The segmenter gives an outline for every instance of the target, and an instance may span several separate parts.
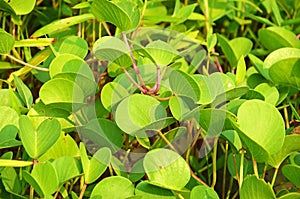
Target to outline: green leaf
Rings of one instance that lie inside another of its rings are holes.
[[[28,182],[41,197],[45,197],[46,195],[50,195],[52,194],[58,189],[59,185],[58,177],[56,172],[54,168],[51,163],[47,162],[45,163],[39,163],[34,166],[32,171],[31,174],[26,171],[23,171],[23,175],[24,179]]]
[[[289,193],[284,195],[278,198],[279,199],[299,199],[300,197],[300,193],[295,192],[291,192]]]
[[[236,57],[234,50],[228,39],[224,36],[220,34],[217,35],[218,39],[218,42],[221,47],[222,50],[224,54],[229,62],[231,67],[235,67]]]
[[[240,198],[245,199],[263,198],[266,199],[275,199],[276,197],[272,189],[270,184],[267,184],[264,180],[260,179],[256,179],[258,178],[255,176],[248,176],[244,179],[240,192]]]
[[[289,135],[285,136],[284,142],[282,147],[281,148],[278,152],[271,155],[270,158],[267,163],[272,166],[276,168],[279,168],[280,165],[285,159],[287,157],[292,153],[298,151],[300,151],[300,147],[298,143],[300,142],[300,135],[294,134],[296,135]]]
[[[4,186],[6,191],[13,194],[20,195],[22,194],[22,187],[21,182],[17,173],[15,169],[11,167],[7,167],[1,172],[1,176],[2,182]]]
[[[259,29],[258,34],[259,39],[260,41],[263,45],[265,47],[269,50],[272,51],[274,51],[280,48],[287,47],[291,47],[300,48],[300,41],[296,39],[296,35],[292,32],[282,27],[269,27],[267,28],[263,28]]]
[[[0,132],[0,138],[1,136],[0,145],[0,149],[13,147],[22,145],[21,141],[17,140],[16,139],[17,134],[19,130],[18,129],[16,126],[10,125],[6,125]]]
[[[101,100],[106,110],[111,111],[116,109],[116,105],[117,105],[125,98],[130,95],[127,89],[120,84],[116,82],[110,82],[106,84],[105,84],[101,92]]]
[[[76,164],[76,160],[72,157],[68,156],[64,156],[54,160],[52,163],[52,164],[56,171],[58,177],[59,185],[61,185],[65,183],[67,181],[80,175],[80,173],[77,165]]]
[[[248,55],[248,54],[252,48],[252,44],[253,45],[250,39],[243,37],[235,38],[232,40],[228,41],[228,40],[225,36],[218,34],[218,40],[222,50],[229,62],[231,67],[234,68],[236,67],[238,62],[242,56],[244,57]]]
[[[10,0],[9,3],[9,4],[14,10],[17,15],[24,15],[28,14],[34,9],[36,2],[36,0],[25,0],[27,1],[19,0]]]
[[[128,51],[129,51],[127,47],[123,41],[115,37],[109,36],[106,36],[102,37],[96,41],[93,47],[93,51],[96,57],[100,60],[109,61],[111,64],[108,66],[110,71],[112,67],[115,70],[121,70],[122,67],[127,68],[132,65],[132,61],[131,59]]]
[[[66,156],[75,157],[79,157],[80,155],[78,147],[76,141],[68,134],[64,135],[64,133],[62,133],[56,143],[45,153],[40,157],[39,156],[38,161],[43,162],[47,161],[48,160],[55,159],[53,160]]]
[[[264,62],[257,57],[251,54],[248,55],[248,56],[251,62],[254,66],[257,71],[265,78],[269,80],[270,80],[269,73],[268,75],[268,70],[263,67],[264,63]]]
[[[183,96],[172,96],[169,101],[169,106],[172,114],[174,118],[178,120],[178,121],[182,121],[184,119],[185,115],[189,113],[189,112],[195,108],[196,108],[196,106],[193,100],[190,98]]]
[[[88,45],[86,41],[80,37],[76,36],[70,36],[65,39],[64,39],[59,48],[58,52],[61,53],[67,53],[75,55],[83,59],[84,58],[85,58],[88,52]]]
[[[246,71],[246,64],[244,58],[245,57],[241,57],[238,62],[237,64],[236,75],[236,83],[237,85],[244,82],[245,81]]]
[[[0,61],[0,70],[13,69],[21,68],[23,66],[21,66],[14,64],[8,62]]]
[[[284,165],[282,168],[282,172],[283,174],[287,179],[298,187],[300,186],[300,166],[291,164],[287,164],[289,165]]]
[[[210,19],[209,20],[210,24],[212,24],[212,22],[217,20],[227,14],[228,10],[226,9],[230,3],[222,0],[212,0],[208,1],[208,6]],[[204,10],[204,0],[202,0],[199,2],[199,6],[200,4],[202,10]],[[205,11],[204,12],[205,14]]]
[[[86,140],[87,140],[86,144],[89,144],[88,143],[101,148],[104,147],[108,147],[112,152],[113,153],[117,152],[122,146],[123,140],[123,131],[121,131],[115,123],[109,120],[101,118],[97,118],[99,119],[94,119],[90,120],[87,124],[80,129],[80,131],[81,139]]]
[[[251,40],[245,37],[237,37],[239,38],[235,38],[229,41],[230,44],[233,48],[235,54],[236,64],[238,61],[242,56],[245,57],[248,55],[252,48],[253,44]]]
[[[64,29],[69,27],[95,18],[93,14],[87,13],[89,14],[84,14],[76,16],[60,19],[51,23],[50,23],[35,31],[35,32],[30,36],[34,38],[39,37],[44,35],[53,33],[64,30]]]
[[[61,73],[69,73],[67,72],[73,73],[77,73],[85,76],[91,80],[94,80],[94,76],[88,64],[81,58],[75,55],[71,54],[60,54],[53,59],[49,67],[50,72],[50,77],[53,78],[58,74]]]
[[[180,96],[190,97],[192,99],[196,102],[200,99],[200,90],[199,86],[196,81],[193,77],[181,71],[173,70],[175,71],[172,71],[169,78],[169,82],[171,90],[176,94]]]
[[[55,42],[55,38],[40,38],[36,39],[26,39],[15,41],[14,45],[15,49],[17,47],[39,47],[48,46]]]
[[[199,86],[200,90],[200,98],[198,102],[200,104],[207,104],[211,103],[216,96],[215,92],[212,91],[211,85],[210,76],[200,75],[201,74],[199,74],[193,75],[194,78],[197,82]]]
[[[139,11],[137,7],[135,7],[135,4],[127,1],[120,1],[118,4],[110,1],[104,0],[94,0],[91,6],[92,13],[97,17],[95,18],[99,19],[101,21],[109,22],[113,24],[118,27],[121,31],[126,31],[131,29],[135,29],[138,26],[139,22],[140,15]]]
[[[146,46],[146,50],[151,56],[151,60],[153,59],[156,65],[161,66],[166,66],[172,62],[175,57],[179,54],[171,45],[163,41],[159,40],[147,44],[149,45]]]
[[[190,194],[190,199],[204,198],[209,199],[219,199],[219,197],[217,193],[211,188],[207,186],[201,185],[197,185],[199,186],[195,186],[192,190]]]
[[[271,154],[273,154],[279,151],[283,145],[285,133],[285,127],[284,122],[278,110],[272,105],[266,102],[258,100],[250,100],[243,103],[240,107],[237,115],[239,127],[236,129],[239,135],[248,148],[255,160],[259,162],[266,162]]]
[[[112,176],[104,179],[97,184],[94,188],[92,192],[90,197],[91,199],[106,198],[122,199],[127,198],[134,195],[134,187],[130,180],[120,176]]]
[[[14,75],[14,81],[16,85],[18,92],[21,98],[28,108],[30,109],[33,102],[33,97],[31,92],[27,86],[26,86],[20,78]]]
[[[131,135],[135,135],[135,133],[145,127],[159,120],[167,117],[166,110],[161,106],[159,101],[150,96],[138,94],[134,94],[124,99],[118,106],[116,110],[115,117],[116,122],[120,129],[127,133]],[[159,127],[162,128],[163,126]]]
[[[0,130],[2,130],[5,126],[9,125],[13,125],[17,127],[19,127],[18,120],[19,116],[15,110],[9,107],[5,106],[0,106],[0,113],[1,111],[0,120]]]
[[[217,34],[215,33],[211,34],[210,32],[208,35],[207,33],[207,48],[208,52],[211,52],[217,43]]]
[[[40,97],[44,104],[48,105],[52,105],[54,107],[63,109],[69,111],[69,112],[78,110],[80,108],[84,105],[84,93],[82,89],[76,84],[72,81],[66,79],[60,78],[56,78],[48,81],[44,84],[43,85],[40,90]]]
[[[241,160],[242,155],[238,153],[234,155],[231,152],[228,156],[227,164],[227,168],[231,176],[235,179],[240,176]],[[249,163],[247,159],[243,157],[244,158],[243,163],[243,173],[244,177],[246,175],[248,171]]]
[[[51,78],[61,78],[70,80],[74,82],[81,88],[84,93],[85,97],[95,93],[96,89],[96,84],[94,78],[93,72],[91,70],[89,66],[84,60],[77,56],[72,54],[61,54],[59,55],[53,59],[49,67],[50,73],[49,73]]]
[[[148,177],[150,183],[154,185],[169,189],[176,190],[182,190],[188,182],[190,178],[190,171],[189,167],[183,158],[177,153],[173,151],[166,149],[154,149],[147,153],[144,159],[144,168]],[[178,175],[174,175],[175,172]],[[180,173],[177,172],[180,171]]]
[[[171,190],[166,189],[156,186],[150,184],[146,181],[142,181],[136,186],[135,193],[137,195],[141,195],[143,199],[176,199],[176,198],[172,192]]]
[[[29,155],[32,158],[36,159],[42,155],[56,142],[59,137],[61,133],[61,127],[59,122],[55,119],[47,119],[42,122],[37,129],[34,129],[34,128],[31,122],[27,116],[21,116],[19,120],[20,132],[20,136],[24,147],[26,151]]]
[[[291,86],[295,87],[299,89],[300,87],[300,66],[299,68],[300,62],[300,49],[296,48],[281,48],[275,51],[274,51],[268,55],[264,62],[263,66],[274,83],[284,85]],[[290,67],[285,67],[288,66]]]
[[[279,93],[276,87],[274,86],[272,86],[267,83],[261,83],[263,84],[259,84],[254,90],[259,92],[260,93],[264,96],[264,100],[269,103],[275,105],[277,105],[277,103],[279,99]]]
[[[0,54],[5,54],[10,53],[11,49],[13,48],[14,44],[15,41],[13,36],[12,35],[8,33],[4,30],[0,28],[0,39],[1,37],[0,44]]]
[[[90,184],[97,180],[105,171],[110,162],[111,158],[111,151],[107,148],[102,148],[96,152],[92,158],[90,159],[88,158],[85,147],[82,142],[80,144],[81,160],[86,184]]]
[[[234,147],[238,152],[242,147],[242,143],[236,131],[232,130],[225,130],[227,131],[223,131],[222,134]]]
[[[0,10],[6,12],[11,13],[9,14],[15,15],[16,14],[14,10],[6,1],[2,0],[0,0]]]

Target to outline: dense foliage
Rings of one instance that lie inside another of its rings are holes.
[[[150,198],[164,199],[169,198],[222,198],[263,199],[276,198],[289,199],[300,198],[300,154],[299,117],[300,61],[300,2],[296,0],[95,0],[88,1],[69,0],[0,0],[0,161],[0,198]]]

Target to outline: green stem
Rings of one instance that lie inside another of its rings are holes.
[[[25,66],[27,66],[33,69],[40,70],[40,71],[44,71],[48,72],[50,70],[47,68],[43,68],[32,65],[25,62],[16,58],[13,56],[9,54],[6,54],[4,55],[11,59]]]
[[[176,148],[174,147],[164,135],[161,131],[157,130],[157,132],[159,135],[166,143],[170,148],[176,152],[177,152]]]
[[[231,177],[229,182],[228,191],[226,197],[226,199],[229,199],[231,193],[233,182],[233,177]]]
[[[258,170],[257,163],[253,157],[252,158],[253,168],[255,176],[258,178],[259,178]]]
[[[215,189],[214,188],[215,184],[216,186],[217,176],[217,150],[218,144],[217,146],[218,141],[216,138],[215,140],[213,154],[212,160],[213,166],[213,178],[211,186],[211,188]]]
[[[239,187],[241,190],[241,188],[243,181],[244,176],[243,171],[244,167],[243,169],[244,159],[244,149],[242,149],[241,152],[240,167],[240,177],[239,175],[240,179],[239,181],[240,183]]]
[[[233,155],[234,167],[236,175],[236,179],[237,179],[239,186],[240,184],[239,174],[237,168],[236,155],[235,153],[231,154]]]
[[[208,0],[204,0],[204,10],[205,20],[207,34],[210,30],[210,22],[209,7]]]
[[[226,180],[227,164],[228,152],[228,148],[229,146],[228,141],[226,141],[225,150],[224,164],[223,169],[223,174],[222,189],[222,199],[226,198],[225,197],[226,184]]]
[[[271,185],[273,187],[275,183],[278,172],[279,168],[275,168],[275,169],[272,180]]]

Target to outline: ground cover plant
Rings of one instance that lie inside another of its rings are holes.
[[[236,198],[249,199],[258,198],[267,199],[271,198],[294,199],[299,198],[300,176],[299,94],[300,84],[300,3],[296,0],[115,0],[93,0],[89,1],[69,0],[0,0],[0,148],[0,198],[152,198],[191,198]]]

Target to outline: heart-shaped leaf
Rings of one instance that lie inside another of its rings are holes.
[[[106,198],[122,199],[127,198],[134,195],[134,187],[130,180],[126,178],[119,176],[112,176],[104,179],[99,182],[94,188],[92,192],[90,197],[91,199]]]
[[[147,153],[144,159],[144,168],[151,184],[165,188],[175,190],[182,190],[188,182],[190,178],[190,171],[189,167],[183,158],[177,153],[173,151],[166,149],[154,149]],[[174,175],[175,172],[178,175]],[[180,171],[180,173],[177,172]]]
[[[135,29],[138,25],[139,24],[140,16],[139,10],[135,5],[134,3],[126,1],[121,1],[118,3],[106,0],[95,0],[92,5],[91,8],[93,14],[101,21],[109,22],[113,24],[118,27],[121,31],[126,31],[131,29]]]
[[[1,141],[0,142],[0,149],[13,147],[22,145],[21,141],[17,140],[16,139],[17,134],[19,130],[18,129],[16,126],[10,125],[6,125],[0,132]]]
[[[176,198],[172,192],[171,190],[166,189],[156,186],[150,184],[146,181],[142,181],[136,186],[135,193],[137,195],[141,195],[143,198],[148,199],[153,199],[151,198],[160,199],[176,199]]]
[[[111,151],[107,148],[102,148],[96,152],[92,158],[90,160],[88,157],[85,147],[83,143],[80,143],[81,160],[85,179],[85,183],[88,184],[92,183],[98,179],[104,172],[109,164],[111,159]]]
[[[15,41],[13,36],[12,35],[8,33],[4,30],[0,28],[0,38],[1,36],[0,45],[0,54],[6,54],[10,52],[14,45],[14,41]]]
[[[181,121],[184,119],[185,115],[189,113],[189,112],[195,108],[196,108],[196,105],[192,99],[184,96],[172,96],[169,101],[169,105],[171,112],[175,119],[179,120],[177,121]]]
[[[287,164],[289,165],[284,165],[282,169],[282,172],[283,174],[287,179],[298,187],[300,186],[300,166],[291,164]]]
[[[89,148],[88,143],[92,144],[94,149],[94,147],[100,148],[104,147],[108,147],[112,152],[113,153],[117,151],[122,147],[123,139],[123,131],[121,131],[115,123],[109,120],[101,118],[97,118],[99,119],[94,119],[88,122],[85,126],[81,128],[80,133],[82,141],[83,139],[86,143],[88,149]]]
[[[116,122],[120,129],[129,134],[133,135],[143,128],[159,120],[167,117],[166,110],[161,106],[159,101],[150,96],[138,94],[135,94],[128,97],[121,102],[118,106],[116,110],[115,117]],[[159,130],[165,125],[161,125],[159,129]]]
[[[300,142],[300,135],[294,134],[296,135],[289,135],[285,136],[284,142],[282,147],[281,148],[278,152],[271,155],[269,161],[268,159],[268,164],[276,168],[279,168],[280,164],[292,153],[298,151],[300,151],[300,147],[298,143]]]
[[[56,143],[44,154],[39,158],[37,159],[41,162],[42,162],[53,159],[57,159],[61,157],[67,156],[74,157],[79,157],[80,155],[80,154],[76,141],[68,134],[65,135],[62,133]]]
[[[222,50],[229,62],[231,67],[234,68],[238,65],[237,64],[241,57],[246,57],[252,48],[252,44],[253,45],[250,39],[244,37],[234,38],[233,40],[229,41],[228,40],[225,36],[218,34],[218,40]]]
[[[272,86],[266,83],[261,83],[263,84],[259,84],[257,87],[256,86],[254,90],[259,92],[260,93],[264,96],[264,100],[269,103],[275,105],[277,105],[277,101],[279,100],[279,93],[276,87],[274,86]]]
[[[267,28],[263,28],[259,29],[258,34],[259,39],[263,45],[265,47],[269,50],[272,51],[276,50],[280,48],[287,47],[291,47],[300,48],[300,41],[295,39],[296,37],[296,35],[291,31],[283,27],[269,27]]]
[[[60,78],[56,78],[46,82],[41,88],[40,91],[40,97],[43,102],[47,105],[51,105],[54,107],[63,109],[69,111],[69,112],[78,110],[80,108],[84,105],[84,94],[82,89],[76,84],[72,81],[66,79]]]
[[[153,59],[155,63],[156,64],[160,66],[165,66],[171,63],[175,57],[179,54],[172,46],[165,42],[160,40],[158,40],[148,44],[146,47],[147,52],[151,55],[151,59]]]
[[[240,192],[240,198],[245,199],[263,198],[270,199],[275,199],[276,197],[269,183],[268,185],[264,180],[260,179],[259,179],[255,176],[248,176],[244,179]]]
[[[26,86],[20,78],[14,75],[14,81],[16,85],[18,92],[21,98],[28,108],[30,109],[33,102],[33,97],[31,92],[27,86]]]
[[[84,60],[77,56],[72,54],[60,54],[53,59],[49,67],[50,73],[50,77],[53,78],[58,74],[61,73],[77,73],[85,76],[91,80],[93,81],[94,80],[94,76],[89,66]]]
[[[250,100],[243,103],[240,107],[237,115],[239,127],[236,128],[239,135],[246,145],[256,161],[261,162],[267,161],[270,155],[275,153],[279,151],[283,145],[285,133],[285,127],[284,122],[281,115],[277,109],[272,105],[266,102],[258,100]]]
[[[29,155],[32,158],[36,159],[45,153],[57,140],[61,134],[61,127],[59,122],[55,119],[47,119],[42,122],[37,129],[34,129],[34,128],[31,122],[27,116],[21,116],[19,120],[20,132],[20,136],[24,147],[26,151]]]
[[[74,158],[69,156],[65,156],[54,160],[52,163],[52,164],[56,171],[58,178],[59,184],[61,185],[65,183],[67,181],[80,175],[80,173],[78,167]]]
[[[45,163],[40,163],[35,165],[31,173],[25,170],[22,172],[24,178],[34,189],[41,197],[45,197],[46,195],[50,195],[52,194],[58,189],[59,185],[58,177],[56,172],[54,168],[51,163],[47,162]]]
[[[22,189],[21,182],[17,173],[15,169],[11,167],[5,167],[1,172],[1,176],[2,182],[4,186],[6,191],[15,195],[20,196],[22,193]]]
[[[199,86],[196,81],[193,77],[181,71],[177,70],[173,70],[170,75],[169,80],[170,87],[172,91],[176,94],[180,96],[190,97],[192,99],[196,102],[200,99],[200,90]]]
[[[70,36],[65,39],[64,39],[59,48],[58,52],[63,54],[64,53],[72,54],[77,56],[83,59],[84,58],[85,58],[88,52],[88,45],[86,41],[80,37],[76,36]]]
[[[28,14],[34,9],[36,2],[36,0],[25,0],[27,1],[19,0],[12,0],[8,2],[10,3],[9,4],[14,10],[17,15],[24,15]]]
[[[195,186],[192,190],[190,194],[190,199],[204,198],[211,199],[219,199],[219,197],[217,193],[211,188],[207,186],[199,185],[197,186]]]
[[[269,54],[265,60],[263,66],[264,68],[267,72],[269,76],[274,83],[279,84],[295,87],[299,89],[300,87],[300,49],[296,48],[281,48]],[[290,67],[285,67],[285,66],[289,66]]]
[[[106,84],[105,85],[102,90],[101,95],[101,100],[106,110],[111,111],[116,109],[116,105],[129,95],[129,93],[127,89],[120,84],[116,82],[110,82]]]
[[[130,59],[129,51],[127,47],[123,41],[115,37],[109,36],[104,36],[96,41],[93,47],[93,51],[95,55],[99,60],[103,60],[107,61],[112,62],[118,65],[120,68],[123,67],[127,68],[127,67],[131,66],[132,62],[131,57]]]

